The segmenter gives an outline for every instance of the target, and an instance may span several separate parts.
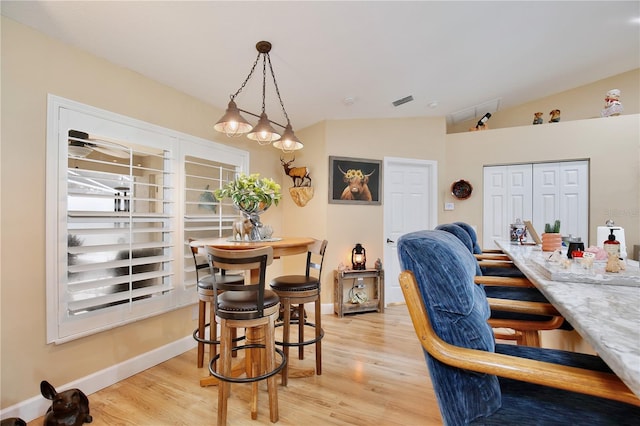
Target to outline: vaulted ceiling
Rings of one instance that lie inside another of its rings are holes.
[[[255,44],[262,39],[272,42],[271,59],[281,95],[294,128],[299,129],[326,119],[379,118],[430,116],[464,117],[471,111],[485,112],[514,106],[640,67],[640,2],[636,1],[510,1],[447,1],[299,1],[295,2],[195,1],[1,1],[2,14],[60,40],[177,89],[222,109],[245,79],[257,55]],[[237,99],[239,107],[258,113],[261,107],[262,71],[261,65]],[[267,112],[272,120],[284,121],[271,82],[267,80]],[[412,95],[413,101],[394,107],[393,101]]]

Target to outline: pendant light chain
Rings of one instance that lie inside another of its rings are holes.
[[[263,56],[263,76],[262,97],[262,111],[264,114],[265,110],[265,106],[266,88],[266,57],[268,57],[268,53],[266,54],[261,54],[265,56]]]
[[[248,75],[240,87],[235,93],[235,94],[231,95],[231,100],[235,100],[236,95],[237,97],[244,88],[251,77],[256,67],[262,53],[258,53],[258,54]],[[264,110],[264,94],[263,96],[263,112]]]
[[[270,69],[274,84],[276,92],[277,95],[284,115],[287,121],[287,124],[290,124],[290,120],[286,111],[282,100],[281,97],[278,86],[272,66],[269,53],[267,53],[266,56],[268,60]]]

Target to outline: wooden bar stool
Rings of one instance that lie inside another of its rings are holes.
[[[327,240],[316,240],[309,247],[307,254],[306,270],[304,275],[287,275],[274,278],[270,284],[273,291],[279,296],[283,309],[283,322],[277,326],[283,325],[283,342],[275,342],[283,347],[285,355],[288,359],[289,347],[298,347],[298,356],[300,360],[304,359],[304,346],[315,343],[316,369],[316,375],[322,375],[322,358],[321,341],[324,335],[321,323],[321,309],[320,298],[322,265],[327,245]],[[315,324],[305,320],[304,303],[315,303]],[[298,324],[298,338],[296,342],[290,342],[290,327],[291,323]],[[315,331],[314,338],[305,341],[304,334],[305,326],[313,327]],[[282,383],[285,387],[288,381],[289,369],[287,365],[282,372]],[[298,315],[298,319],[291,319],[291,309],[296,307]]]
[[[213,307],[221,328],[220,353],[213,358],[209,366],[210,373],[221,381],[218,388],[218,426],[225,425],[227,418],[227,407],[230,390],[230,383],[252,383],[251,412],[252,419],[257,420],[258,381],[267,380],[271,423],[279,420],[276,375],[286,366],[286,358],[284,352],[275,346],[275,322],[279,312],[279,299],[276,293],[265,289],[265,281],[266,267],[273,261],[273,249],[269,247],[242,250],[229,250],[206,247],[210,262],[213,266],[222,270],[250,270],[252,278],[257,276],[257,280],[242,286],[220,283],[214,278]],[[233,377],[231,365],[232,353],[243,349],[245,356],[245,377]],[[246,343],[233,348],[232,330],[239,328],[246,329]],[[220,359],[220,369],[216,371],[215,364]],[[276,352],[281,356],[281,362],[277,363]]]
[[[198,327],[193,331],[193,336],[197,342],[197,367],[202,368],[204,364],[204,350],[205,344],[209,344],[209,362],[216,355],[219,342],[217,335],[217,324],[214,311],[211,304],[213,301],[213,280],[215,274],[217,282],[222,282],[229,284],[244,285],[244,275],[227,275],[224,270],[217,271],[211,267],[206,256],[199,254],[199,247],[192,245],[195,239],[189,239],[189,243],[194,262],[196,277],[199,302],[198,311]],[[206,324],[206,318],[207,304],[209,304],[210,316],[210,321]],[[209,339],[205,339],[205,332],[207,327],[211,328]],[[206,273],[201,273],[206,269]]]

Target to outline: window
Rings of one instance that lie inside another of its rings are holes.
[[[194,303],[196,299],[192,262],[187,262],[186,240],[190,237],[230,236],[233,215],[212,196],[212,192],[243,170],[247,170],[248,153],[56,97],[50,95],[47,149],[47,341],[60,343]]]

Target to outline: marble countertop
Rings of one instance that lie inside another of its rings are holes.
[[[543,255],[539,246],[523,246],[504,241],[496,241],[497,245],[502,249],[556,308],[574,327],[583,338],[596,350],[599,355],[632,391],[640,397],[640,286],[628,285],[617,285],[588,282],[554,281],[547,279],[536,264]]]

